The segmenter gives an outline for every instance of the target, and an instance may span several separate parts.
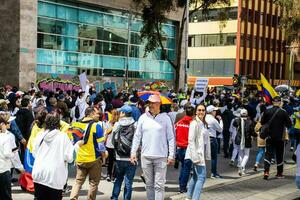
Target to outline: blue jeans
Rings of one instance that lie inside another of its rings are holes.
[[[131,164],[131,162],[129,161],[122,161],[118,160],[116,161],[115,172],[115,180],[111,199],[114,200],[118,200],[118,197],[120,193],[123,180],[124,180],[125,177],[125,181],[124,195],[123,199],[125,200],[129,200],[131,199],[132,191],[132,187],[133,181],[135,174],[136,169],[136,165]]]
[[[206,168],[205,166],[193,165],[193,175],[188,185],[187,198],[194,200],[200,200],[201,192],[206,179]]]
[[[180,148],[181,149],[177,149],[177,157],[180,162],[181,162],[181,166],[179,178],[179,182],[180,190],[184,190],[186,189],[189,178],[190,173],[192,166],[192,161],[189,159],[185,159],[186,149]]]
[[[259,147],[259,150],[256,157],[256,163],[254,164],[259,164],[261,160],[262,156],[263,157],[265,153],[265,147]]]
[[[218,143],[216,138],[211,137],[210,139],[211,145],[211,171],[212,175],[216,175],[217,173],[217,159],[218,147]]]
[[[300,176],[296,176],[296,184],[298,189],[300,189]]]

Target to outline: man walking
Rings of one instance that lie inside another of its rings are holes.
[[[188,136],[190,124],[193,119],[194,115],[194,109],[191,105],[185,109],[186,115],[180,120],[175,124],[176,137],[177,153],[177,157],[179,162],[181,162],[181,168],[179,176],[179,180],[180,192],[183,193],[187,191],[187,185],[189,178],[189,177],[193,162],[189,159],[185,159],[186,150],[188,145]]]
[[[143,114],[138,121],[137,127],[133,142],[131,153],[131,162],[136,164],[137,160],[137,151],[141,143],[141,163],[146,182],[147,200],[164,200],[164,195],[166,178],[167,166],[169,164],[173,164],[174,160],[175,143],[174,130],[172,122],[169,116],[165,113],[160,113],[161,100],[158,95],[151,95],[148,100],[149,102],[149,111]]]
[[[78,199],[78,195],[82,185],[83,185],[87,176],[89,176],[89,185],[90,187],[88,192],[87,199],[91,200],[95,200],[101,176],[101,171],[102,163],[101,158],[107,158],[107,152],[104,145],[104,134],[101,126],[98,122],[100,117],[100,111],[93,107],[88,107],[85,111],[85,116],[81,122],[75,122],[73,123],[70,131],[72,132],[74,139],[74,143],[78,141],[80,147],[77,152],[76,161],[77,168],[76,177],[76,181],[73,187],[71,192],[70,199],[73,200]]]
[[[130,158],[132,143],[136,127],[135,121],[132,115],[133,110],[131,106],[125,105],[118,109],[120,113],[120,117],[119,121],[115,124],[113,132],[112,131],[113,136],[112,143],[113,143],[116,156],[115,176],[115,180],[111,200],[118,200],[119,195],[120,193],[123,180],[125,179],[125,184],[124,195],[123,200],[129,200],[131,199],[133,179],[134,179],[136,168],[136,164],[130,163]]]
[[[270,164],[271,164],[272,154],[274,152],[276,156],[277,169],[277,173],[276,178],[284,178],[283,173],[284,158],[283,160],[284,152],[284,136],[286,128],[290,128],[292,124],[290,119],[286,111],[280,108],[282,103],[280,97],[275,97],[273,100],[273,107],[265,111],[262,117],[261,122],[262,126],[269,123],[269,130],[270,136],[269,134],[266,140],[266,147],[264,167],[264,179],[267,180],[269,176]]]

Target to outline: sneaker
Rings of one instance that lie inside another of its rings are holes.
[[[258,171],[257,168],[258,170],[258,165],[256,163],[253,168],[253,171],[257,172]]]
[[[285,176],[281,174],[277,174],[276,177],[276,179],[284,179],[285,177]]]
[[[290,150],[291,152],[294,151],[294,147],[290,147]]]
[[[267,170],[266,172],[265,170],[263,179],[268,180],[269,176],[269,172]]]
[[[186,193],[187,191],[187,189],[185,188],[181,189],[180,188],[180,193]]]
[[[229,164],[230,166],[234,166],[234,161],[232,159]]]
[[[211,177],[213,179],[218,178],[222,178],[222,176],[217,173],[216,174],[212,174]]]
[[[111,177],[109,176],[107,176],[106,181],[111,182]]]

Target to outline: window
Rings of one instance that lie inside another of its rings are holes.
[[[231,8],[226,8],[212,9],[208,10],[207,13],[202,10],[199,10],[193,13],[190,18],[190,22],[193,23],[201,22],[206,21],[219,21],[220,19],[221,14],[225,14],[228,20],[233,20],[237,19],[237,15],[238,11],[237,12],[237,7],[229,7]]]
[[[209,34],[193,35],[189,36],[189,47],[198,47],[217,46],[226,46],[235,45],[236,43],[236,34],[234,33],[226,33],[222,34]],[[175,41],[174,42],[175,44]]]

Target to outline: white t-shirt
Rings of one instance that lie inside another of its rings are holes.
[[[7,134],[8,130],[6,133],[0,133],[0,173],[3,173],[10,170],[12,166],[11,165],[11,160],[14,156],[14,154],[12,151],[13,148],[10,141],[10,137],[8,133]]]

